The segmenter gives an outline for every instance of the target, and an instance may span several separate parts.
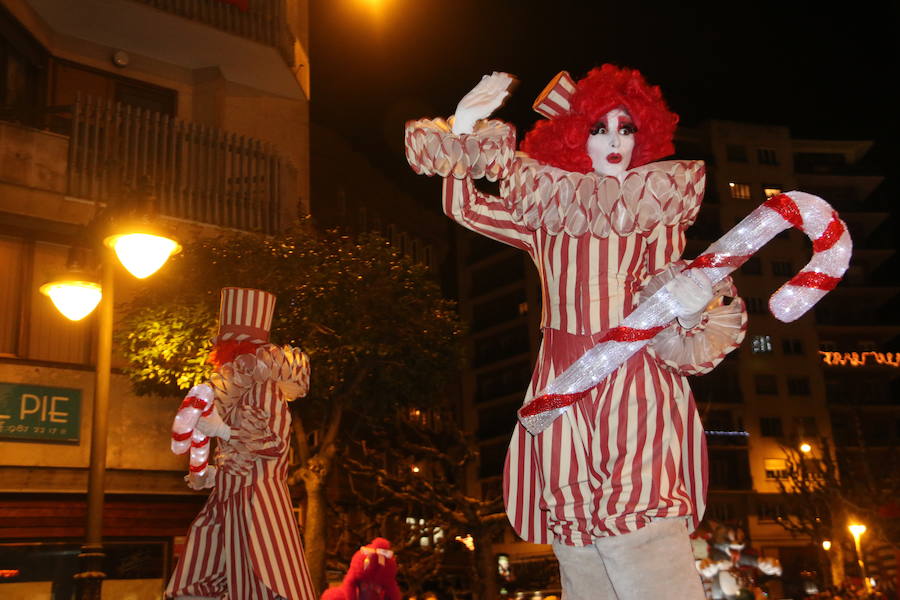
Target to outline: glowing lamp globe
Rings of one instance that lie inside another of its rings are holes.
[[[864,524],[852,524],[847,527],[856,539],[866,532],[867,528]]]
[[[101,286],[95,282],[75,280],[56,280],[40,286],[40,292],[48,296],[59,311],[67,318],[73,321],[79,321],[91,313],[101,300],[102,295]]]
[[[114,235],[106,238],[105,243],[114,250],[119,260],[125,268],[137,278],[142,279],[151,275],[161,268],[171,256],[182,249],[179,243],[171,239],[163,236],[144,233],[130,233],[121,235]]]

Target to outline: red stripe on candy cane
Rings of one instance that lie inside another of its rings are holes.
[[[704,254],[699,256],[684,269],[706,268],[729,267],[738,268],[751,257],[748,255],[743,256],[719,254]]]
[[[822,235],[813,242],[813,251],[816,253],[826,251],[833,247],[844,233],[845,228],[842,222],[839,218],[836,212],[832,212],[832,218]]]
[[[833,277],[823,273],[813,272],[801,272],[787,283],[794,286],[817,289],[827,291],[834,289],[840,281],[840,277]]]
[[[803,219],[799,209],[793,199],[786,194],[779,194],[770,198],[763,203],[764,206],[776,212],[780,215],[789,223],[796,228],[802,230],[804,229]]]
[[[631,342],[652,339],[658,333],[669,325],[664,325],[647,329],[638,329],[626,327],[617,327],[611,330],[601,338],[600,342],[612,341],[617,342]]]
[[[527,417],[558,408],[568,407],[576,402],[590,390],[586,390],[582,392],[567,394],[549,394],[538,397],[520,410],[519,413],[521,417]]]

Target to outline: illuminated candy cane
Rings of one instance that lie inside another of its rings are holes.
[[[214,409],[214,392],[211,386],[207,384],[200,384],[191,388],[181,405],[173,421],[171,450],[176,454],[183,454],[190,449],[190,472],[201,477],[205,472],[208,464],[210,439],[196,428],[199,419],[212,413]]]
[[[781,231],[794,227],[806,233],[813,243],[813,257],[800,272],[777,290],[770,298],[769,307],[774,316],[784,322],[794,321],[807,311],[838,283],[849,265],[852,243],[846,226],[829,204],[820,198],[806,193],[794,191],[774,196],[758,207],[693,261],[684,271],[689,277],[692,270],[701,270],[714,284],[739,267],[766,243]],[[675,318],[679,303],[671,293],[667,284],[642,303],[615,328],[607,332],[596,345],[585,353],[558,377],[549,383],[542,393],[518,411],[520,422],[534,435],[540,433],[589,390],[598,384],[661,331]]]

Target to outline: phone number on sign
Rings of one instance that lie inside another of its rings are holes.
[[[23,424],[9,425],[0,422],[0,432],[20,433],[48,434],[53,435],[55,434],[64,435],[68,433],[68,428],[63,427],[32,426]]]

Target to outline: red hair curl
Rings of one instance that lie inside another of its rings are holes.
[[[639,71],[609,64],[591,70],[586,77],[579,81],[572,96],[570,111],[555,118],[538,122],[523,140],[522,149],[536,160],[565,170],[584,173],[593,171],[592,162],[587,152],[587,141],[592,127],[611,110],[621,107],[628,112],[636,127],[634,151],[628,168],[638,167],[674,153],[673,138],[678,119],[677,115],[669,110],[658,87],[648,85]]]

